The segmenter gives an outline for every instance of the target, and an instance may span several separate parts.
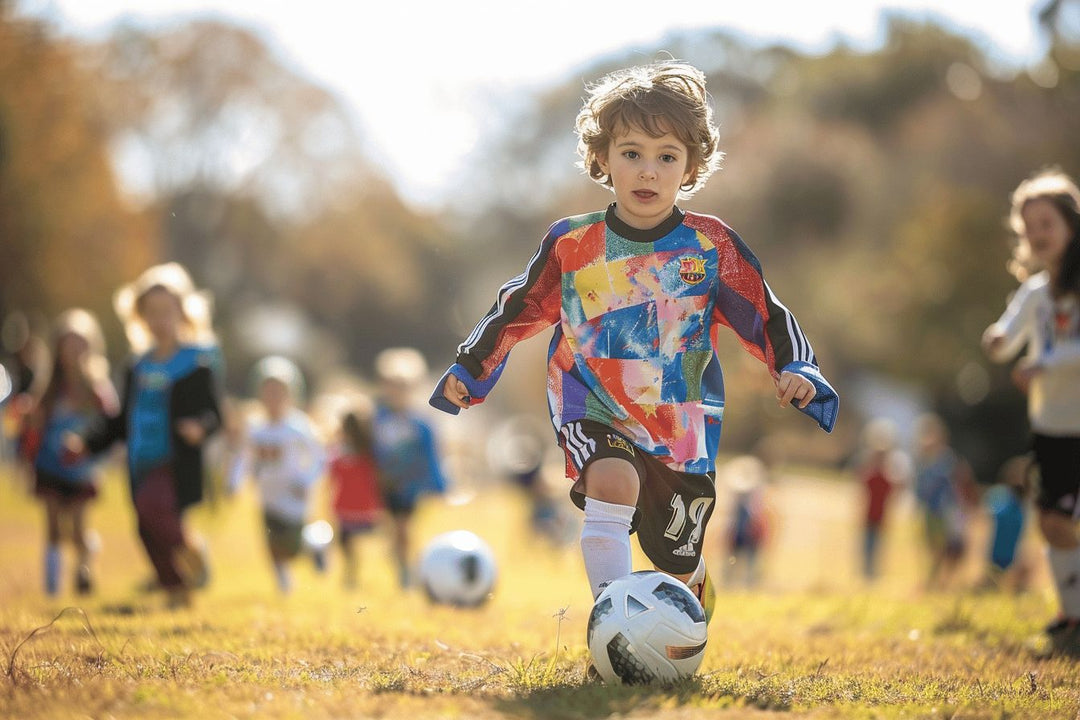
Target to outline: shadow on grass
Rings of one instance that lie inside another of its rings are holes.
[[[509,697],[500,698],[493,703],[499,711],[511,716],[539,720],[582,720],[656,709],[683,706],[721,708],[741,705],[747,699],[736,694],[727,694],[707,678],[695,676],[668,685],[638,685],[634,686],[610,685],[597,682],[587,682],[583,684],[563,683],[521,692]]]

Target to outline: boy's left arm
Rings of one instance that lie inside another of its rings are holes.
[[[796,408],[813,419],[827,432],[831,432],[835,424],[839,403],[838,394],[821,372],[811,345],[795,317],[779,300],[765,281],[759,261],[733,230],[725,227],[729,242],[717,242],[719,277],[714,314],[717,320],[736,332],[744,348],[767,365],[775,381],[781,404],[793,403]]]

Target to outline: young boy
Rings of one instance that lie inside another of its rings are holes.
[[[324,470],[324,450],[307,415],[293,404],[302,393],[303,381],[300,369],[287,358],[269,355],[258,362],[253,371],[255,389],[265,417],[249,431],[245,445],[232,466],[229,479],[229,491],[234,494],[248,475],[252,475],[258,484],[268,545],[279,590],[285,595],[291,592],[293,581],[287,564],[299,555],[303,546],[302,533],[309,511],[313,487]],[[321,564],[316,556],[316,567]]]
[[[585,512],[580,548],[594,598],[611,581],[632,571],[629,533],[636,531],[643,551],[656,568],[682,579],[704,600],[706,583],[701,541],[715,500],[714,469],[724,403],[721,368],[714,351],[721,324],[735,331],[745,348],[769,367],[781,406],[794,403],[831,432],[839,403],[835,393],[818,371],[813,351],[795,319],[766,285],[757,259],[730,228],[716,218],[682,211],[674,203],[699,188],[718,163],[717,132],[706,96],[704,74],[686,63],[654,63],[613,73],[593,88],[576,122],[583,167],[594,180],[614,190],[615,202],[604,211],[560,220],[553,224],[524,271],[503,286],[493,307],[458,348],[457,362],[441,377],[430,403],[452,414],[483,401],[500,376],[513,345],[557,323],[549,349],[548,394],[550,414],[566,458],[573,502]]]

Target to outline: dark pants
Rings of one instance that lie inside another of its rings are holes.
[[[161,586],[167,590],[183,587],[183,581],[176,565],[176,551],[185,545],[175,483],[169,468],[153,470],[138,486],[134,495],[134,503],[138,521],[139,534]]]

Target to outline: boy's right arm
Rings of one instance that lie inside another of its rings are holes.
[[[495,303],[458,348],[457,360],[441,377],[428,402],[434,407],[452,414],[482,402],[500,377],[513,346],[551,326],[559,320],[561,304],[561,271],[554,250],[555,242],[569,229],[565,220],[552,226],[522,273],[506,282],[499,290]]]

